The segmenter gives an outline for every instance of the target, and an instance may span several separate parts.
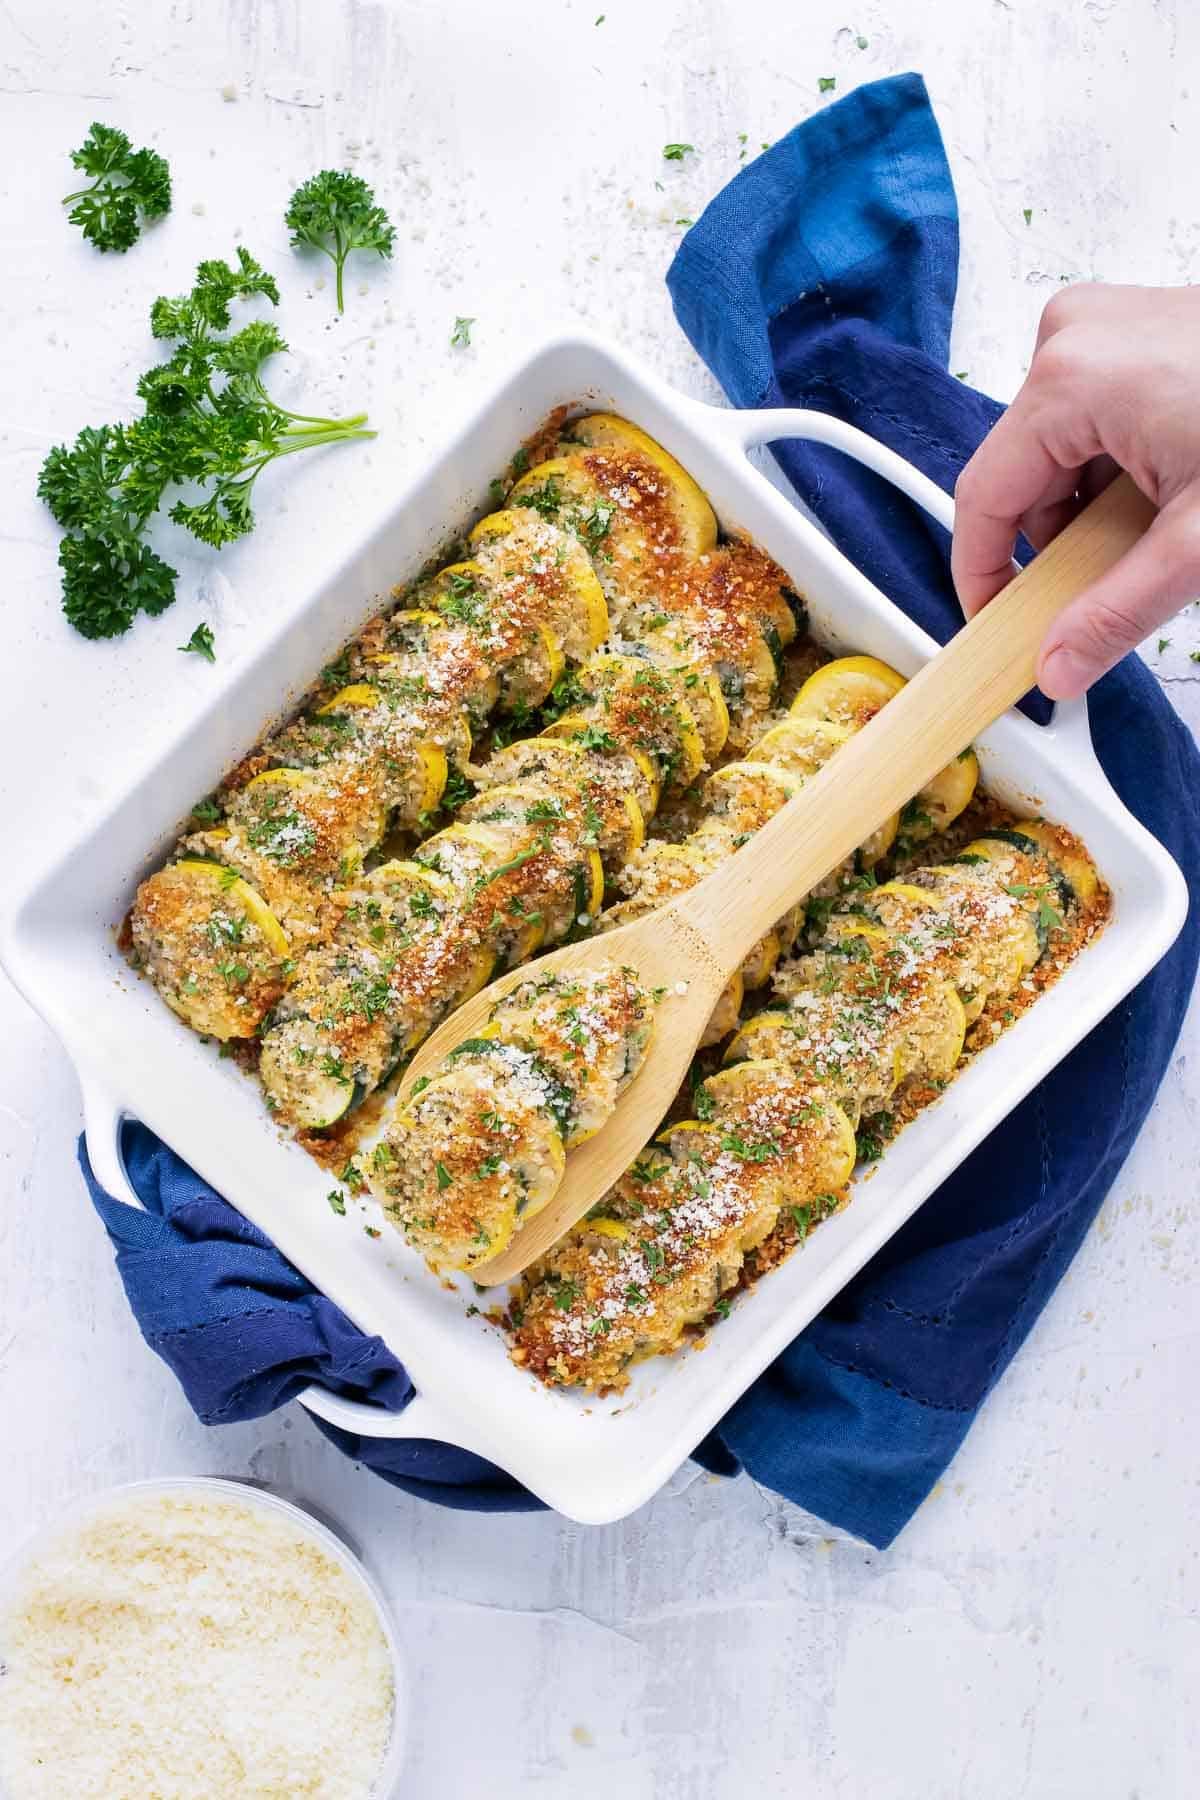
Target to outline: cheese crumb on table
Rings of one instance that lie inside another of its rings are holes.
[[[383,1764],[392,1730],[394,1689],[390,1649],[368,1591],[302,1526],[250,1502],[182,1488],[173,1493],[125,1494],[71,1526],[41,1551],[4,1599],[0,1625],[0,1787],[6,1800],[240,1800],[368,1800]]]

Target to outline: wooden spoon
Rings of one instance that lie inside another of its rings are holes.
[[[997,598],[975,617],[734,856],[676,900],[615,931],[558,949],[533,963],[539,975],[573,976],[617,965],[633,966],[645,988],[664,990],[644,1065],[599,1133],[570,1154],[558,1194],[497,1255],[471,1273],[484,1286],[507,1281],[540,1256],[610,1188],[653,1136],[683,1079],[722,991],[756,941],[1033,684],[1037,651],[1054,616],[1122,556],[1150,525],[1154,509],[1124,474],[1076,518]],[[497,1001],[529,975],[528,966],[508,972],[454,1012],[427,1041],[405,1075],[406,1091],[465,1039],[477,1035]]]

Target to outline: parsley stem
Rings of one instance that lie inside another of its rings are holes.
[[[301,432],[288,431],[282,434],[278,442],[281,447],[273,447],[268,454],[267,460],[324,443],[353,439],[373,438],[379,434],[375,429],[349,428],[338,425],[332,428]]]
[[[335,236],[336,295],[339,314],[344,313],[343,274],[345,261],[350,246],[339,230]]]
[[[340,419],[316,415],[308,415],[296,412],[280,407],[275,401],[270,402],[282,417],[295,421],[330,427],[352,427],[364,424],[368,416],[366,412]]]

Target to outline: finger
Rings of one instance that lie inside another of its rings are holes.
[[[1039,502],[1024,515],[1019,528],[1035,550],[1041,550],[1093,499],[1116,478],[1121,469],[1112,457],[1100,454],[1085,465],[1069,473],[1075,484],[1075,491],[1065,500]]]
[[[1076,469],[1062,467],[1053,457],[1039,434],[1036,410],[1025,387],[965,467],[955,488],[956,515],[952,546],[952,574],[963,609],[970,616],[996,594],[1011,577],[1011,554],[1022,519],[1038,505],[1066,503],[1075,491]]]
[[[1160,513],[1143,538],[1109,571],[1067,607],[1048,632],[1039,657],[1038,684],[1050,699],[1074,699],[1200,590],[1200,496],[1190,487]]]
[[[1107,324],[1124,321],[1146,290],[1135,285],[1079,282],[1063,288],[1051,298],[1042,311],[1036,334],[1035,351],[1065,327],[1084,320],[1091,321],[1099,320]]]
[[[1093,458],[1080,470],[1078,488],[1080,504],[1086,505],[1108,487],[1121,471],[1121,466],[1111,455],[1101,454]]]
[[[1020,530],[1035,550],[1041,550],[1076,516],[1081,507],[1078,486],[1083,470],[1064,471],[1064,478],[1070,482],[1069,492],[1065,498],[1045,496],[1026,512],[1020,522]]]
[[[1115,460],[1107,455],[1099,455],[1081,467],[1063,470],[1063,484],[1071,484],[1067,497],[1061,499],[1046,495],[1022,516],[1019,529],[1035,550],[1041,550],[1093,499],[1109,485],[1121,471]]]

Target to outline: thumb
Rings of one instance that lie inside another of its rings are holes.
[[[1109,571],[1065,608],[1048,631],[1039,656],[1038,686],[1052,700],[1075,699],[1185,603],[1200,594],[1200,496],[1193,485],[1164,507],[1144,536]]]

